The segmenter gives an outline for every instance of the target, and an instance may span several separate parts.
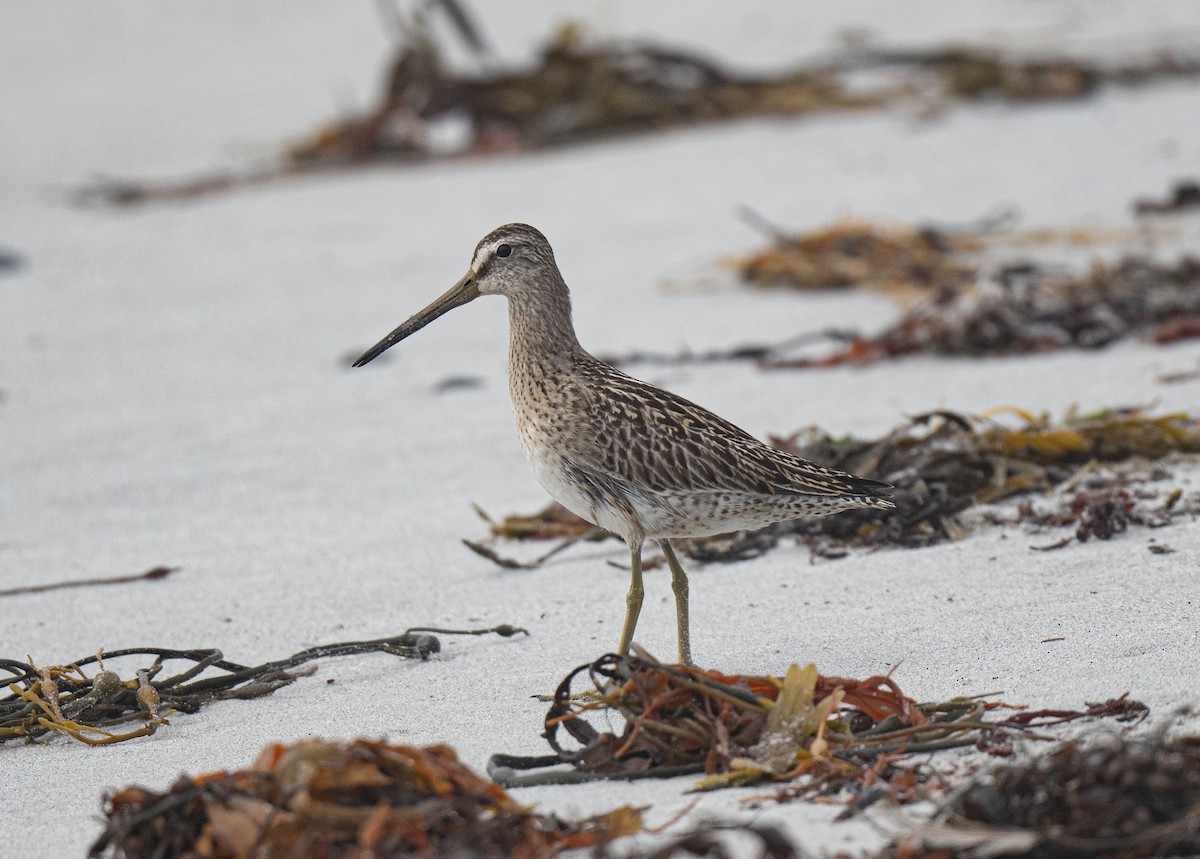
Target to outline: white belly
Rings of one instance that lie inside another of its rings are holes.
[[[585,490],[580,484],[568,478],[567,472],[563,467],[561,457],[548,446],[529,441],[522,434],[522,444],[529,465],[538,481],[551,497],[564,507],[589,522],[628,541],[634,536],[629,522],[614,508]]]

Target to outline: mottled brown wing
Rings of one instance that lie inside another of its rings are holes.
[[[863,496],[885,497],[891,494],[890,485],[825,468],[769,447],[735,425],[688,400],[628,376],[592,358],[580,374],[584,396],[591,406],[588,422],[571,442],[570,456],[580,467],[654,491],[712,490],[771,495]]]

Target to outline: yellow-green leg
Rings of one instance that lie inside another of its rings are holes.
[[[687,576],[668,540],[658,541],[672,572],[672,589],[675,596],[677,620],[678,656],[680,664],[693,665],[690,644],[689,598],[689,585]]]
[[[623,655],[628,654],[644,598],[644,592],[642,576],[641,545],[631,548],[631,582],[626,601],[627,609],[617,653]]]

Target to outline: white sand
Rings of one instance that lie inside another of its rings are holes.
[[[375,655],[324,661],[318,674],[262,700],[216,704],[143,740],[96,750],[62,739],[0,748],[0,853],[7,857],[77,856],[98,833],[101,793],[134,782],[162,789],[179,774],[246,765],[264,743],[316,735],[450,743],[477,769],[492,752],[541,753],[542,694],[571,668],[614,646],[623,609],[622,548],[615,542],[573,550],[537,572],[500,571],[459,544],[485,532],[468,503],[499,513],[534,510],[544,502],[514,439],[504,379],[506,326],[503,302],[489,299],[455,312],[366,369],[350,371],[345,362],[456,280],[481,234],[504,221],[527,220],[547,232],[574,293],[580,339],[596,352],[711,347],[775,339],[833,324],[878,328],[895,310],[876,296],[756,294],[738,288],[709,262],[761,244],[732,214],[743,202],[794,228],[853,214],[958,224],[1015,204],[1027,226],[1130,226],[1130,202],[1200,172],[1195,83],[1108,92],[1077,104],[961,107],[930,123],[903,112],[733,124],[530,157],[412,169],[372,169],[177,204],[118,211],[73,209],[62,194],[95,174],[170,177],[263,156],[343,108],[369,102],[388,50],[370,3],[202,1],[162,8],[143,2],[5,6],[0,18],[0,244],[22,254],[26,268],[0,278],[0,587],[133,573],[162,563],[183,569],[165,582],[3,598],[0,655],[51,663],[127,646],[221,647],[230,659],[253,664],[320,643],[394,634],[411,625],[523,624],[530,639],[447,639],[443,656],[424,664]],[[1041,554],[1027,547],[1051,539],[986,531],[956,544],[811,564],[806,549],[789,545],[753,562],[693,569],[693,643],[698,660],[729,671],[782,672],[792,660],[815,661],[823,672],[862,677],[903,662],[895,678],[921,700],[1004,688],[1008,700],[1067,707],[1129,691],[1164,719],[1195,700],[1197,525],[1187,524]],[[1152,402],[1194,411],[1200,385],[1157,383],[1158,374],[1196,366],[1200,342],[1164,347],[1127,343],[1103,352],[991,361],[910,360],[859,370],[764,374],[746,366],[635,369],[762,435],[817,423],[835,432],[877,433],[931,406],[973,411],[1005,403],[1042,411]],[[737,16],[692,13],[693,4],[561,3],[605,33],[660,35],[760,69],[833,44],[838,31],[861,26],[905,45],[955,38],[1109,53],[1129,45],[1199,42],[1191,3],[946,2],[893,22],[884,1],[834,13],[834,3],[793,13],[771,4]],[[650,823],[663,822],[690,800],[679,781],[522,790],[520,798],[566,814],[648,803]],[[866,824],[831,824],[837,808],[795,804],[755,814],[785,824],[807,849],[867,848],[880,840]],[[485,28],[508,57],[522,57],[551,23],[536,3],[484,15]],[[651,572],[638,641],[664,657],[674,648],[667,576]],[[744,791],[706,795],[688,819],[738,814]],[[440,379],[477,375],[481,386],[437,394]],[[1150,536],[1178,550],[1160,557],[1146,550]]]

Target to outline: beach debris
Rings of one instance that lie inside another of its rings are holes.
[[[466,767],[447,744],[418,747],[364,739],[342,742],[311,738],[291,745],[276,744],[266,747],[251,766],[240,770],[180,777],[165,793],[131,785],[105,798],[106,828],[88,852],[93,859],[264,859],[268,857],[373,857],[377,859],[432,856],[516,857],[528,859],[555,855],[566,849],[597,846],[642,830],[641,810],[626,806],[596,817],[575,821],[535,812],[513,799],[505,790]]]
[[[1022,500],[1017,507],[1016,522],[1042,528],[1061,528],[1075,526],[1074,532],[1047,546],[1034,546],[1030,548],[1045,550],[1063,548],[1074,541],[1085,542],[1092,538],[1108,540],[1132,527],[1158,528],[1171,524],[1173,511],[1184,494],[1177,488],[1165,495],[1144,487],[1144,479],[1118,474],[1110,483],[1100,479],[1098,488],[1082,490],[1059,497],[1052,505],[1036,504],[1030,499]],[[1171,553],[1169,548],[1152,546],[1151,551],[1160,554]],[[1188,511],[1191,516],[1197,512],[1194,508]]]
[[[178,571],[178,567],[157,566],[142,573],[129,575],[92,579],[70,580],[60,582],[36,585],[28,585],[4,589],[0,589],[0,597],[37,593],[62,589],[69,589],[99,585],[122,584],[143,581],[156,581],[161,580]]]
[[[1149,465],[1171,455],[1200,452],[1200,421],[1185,413],[1155,415],[1142,408],[1104,410],[1083,414],[1071,409],[1060,421],[1018,409],[997,409],[976,418],[944,410],[918,415],[877,440],[836,439],[816,430],[771,440],[780,448],[815,462],[895,484],[896,509],[876,518],[852,510],[832,517],[810,517],[732,538],[712,538],[696,552],[704,560],[750,557],[774,546],[783,536],[798,536],[819,556],[833,556],[851,546],[923,546],[960,538],[979,525],[1055,526],[1054,517],[1041,518],[1032,507],[1010,518],[993,506],[967,517],[967,510],[1011,498],[1079,486],[1069,497],[1079,508],[1058,527],[1090,522],[1078,537],[1109,539],[1125,525],[1159,527],[1198,515],[1200,506],[1171,487],[1154,492],[1150,484],[1167,482],[1171,475],[1165,468]],[[1109,511],[1103,502],[1116,499],[1121,503]],[[999,420],[1002,415],[1017,419],[1016,426]]]
[[[1057,247],[1074,248],[1111,244],[1123,244],[1136,240],[1139,234],[1131,229],[1086,227],[1017,229],[1018,210],[1005,206],[973,222],[958,224],[912,224],[889,220],[846,219],[798,233],[790,232],[749,207],[741,206],[738,212],[740,218],[772,242],[764,250],[722,261],[744,281],[754,286],[804,289],[833,289],[862,286],[888,290],[900,294],[958,290],[976,283],[983,268],[982,251]]]
[[[1193,180],[1179,181],[1174,185],[1168,198],[1162,200],[1142,199],[1135,201],[1134,206],[1135,213],[1140,216],[1148,215],[1175,214],[1188,210],[1200,208],[1200,182]]]
[[[1097,263],[1082,275],[1066,275],[1033,263],[1001,269],[994,279],[965,289],[941,289],[903,314],[901,318],[878,334],[859,338],[822,356],[772,357],[758,361],[764,369],[817,368],[868,364],[915,354],[976,357],[1050,352],[1068,348],[1097,349],[1131,336],[1142,336],[1155,343],[1166,343],[1200,335],[1200,259],[1186,256],[1171,265],[1129,256],[1112,263]]]
[[[600,43],[588,38],[579,24],[567,23],[550,36],[534,61],[519,67],[500,63],[462,2],[422,3],[408,13],[384,3],[397,44],[376,102],[362,113],[332,122],[292,145],[268,165],[163,184],[106,178],[78,192],[80,202],[120,205],[186,198],[314,172],[344,169],[370,163],[417,164],[437,159],[484,156],[529,151],[752,116],[791,116],[907,105],[941,105],[995,98],[1015,103],[1081,98],[1106,85],[1140,85],[1152,80],[1200,76],[1200,57],[1160,48],[1146,57],[1106,63],[1055,56],[1029,57],[985,47],[938,47],[903,51],[860,46],[768,76],[739,73],[698,52],[670,44],[627,41]],[[450,32],[463,43],[469,68],[457,68],[447,61],[452,46],[439,42],[430,13],[447,18]]]
[[[774,243],[766,250],[729,262],[743,280],[756,286],[770,287],[785,286],[800,289],[832,289],[850,287],[867,287],[886,290],[959,290],[974,282],[978,267],[972,256],[984,247],[981,236],[967,232],[953,232],[932,227],[915,227],[904,224],[848,220],[794,235],[771,227]]]
[[[720,261],[746,283],[764,289],[828,290],[862,288],[884,292],[904,310],[900,320],[873,337],[849,328],[826,327],[773,341],[743,343],[727,349],[684,348],[672,353],[640,350],[605,356],[608,362],[623,366],[641,363],[673,365],[753,360],[762,369],[813,368],[869,363],[916,353],[977,357],[1053,351],[1064,348],[1098,348],[1125,337],[1143,335],[1158,345],[1200,335],[1200,262],[1188,256],[1171,265],[1131,256],[1095,263],[1082,273],[1048,260],[1048,247],[1077,260],[1080,248],[1097,245],[1127,246],[1140,238],[1133,229],[1081,227],[1015,229],[1016,212],[1006,208],[973,223],[954,226],[850,219],[798,233],[788,233],[758,213],[743,207],[739,215],[771,240],[769,246],[755,253]],[[1028,260],[1036,248],[1039,262]]]
[[[996,693],[921,704],[905,694],[889,674],[858,679],[820,675],[815,665],[792,665],[782,678],[734,675],[682,665],[664,665],[642,650],[630,657],[610,653],[571,671],[558,686],[545,721],[545,737],[554,754],[528,758],[495,754],[488,764],[489,776],[508,787],[617,779],[626,780],[694,774],[704,776],[693,788],[700,791],[758,783],[781,786],[778,792],[754,800],[784,801],[818,797],[859,798],[869,788],[875,800],[888,797],[899,803],[913,802],[945,787],[936,768],[913,756],[954,748],[974,747],[991,755],[1010,756],[1014,737],[1045,738],[1034,730],[1087,718],[1142,719],[1148,707],[1123,695],[1079,710],[1028,710],[987,698]],[[575,695],[572,686],[581,677],[591,682],[596,692]],[[597,729],[587,717],[594,715],[603,726],[622,725],[618,732]]]
[[[787,355],[787,348],[811,347],[817,332],[798,336],[795,344],[766,344],[738,355],[752,353],[761,368],[815,368],[868,363],[914,354],[975,357],[1046,352],[1067,348],[1094,349],[1137,335],[1159,344],[1200,336],[1200,259],[1185,256],[1171,264],[1129,255],[1107,262],[1094,261],[1082,274],[1042,262],[1015,261],[1002,265],[986,259],[982,251],[1053,244],[1073,247],[1104,242],[1129,242],[1128,232],[1087,229],[1010,229],[1011,214],[1002,214],[975,225],[952,228],[865,221],[847,221],[791,235],[752,212],[742,213],[772,239],[767,249],[729,262],[742,280],[755,286],[806,289],[862,287],[884,290],[908,307],[900,319],[873,337],[826,331],[827,339],[841,342],[825,354]],[[1189,201],[1191,192],[1180,186],[1178,200]]]
[[[1132,257],[1093,266],[1089,272],[1072,275],[1068,266],[1026,260],[1031,248],[1064,249],[1075,259],[1081,247],[1100,245],[1126,246],[1139,238],[1132,229],[1083,227],[1015,229],[1016,212],[1006,208],[968,225],[912,225],[901,222],[849,219],[791,234],[752,210],[742,207],[740,216],[770,239],[770,245],[761,251],[720,261],[747,284],[766,289],[826,290],[864,288],[884,292],[906,311],[899,321],[872,338],[850,328],[827,327],[772,341],[748,342],[724,349],[685,348],[669,353],[639,349],[603,358],[619,366],[644,363],[666,365],[751,361],[764,368],[803,368],[863,364],[914,353],[978,356],[1100,347],[1123,337],[1144,334],[1158,344],[1200,335],[1200,262],[1187,257],[1172,266]],[[1151,289],[1146,303],[1141,290]]]
[[[983,100],[1019,103],[1074,100],[1090,96],[1106,86],[1136,87],[1158,80],[1193,77],[1200,72],[1200,58],[1189,50],[1155,50],[1142,57],[1114,58],[1108,61],[1049,54],[1022,54],[984,45],[953,45],[945,47],[897,49],[868,44],[850,47],[830,64],[843,73],[870,71],[898,74],[928,102],[946,104],[960,100],[971,101]]]
[[[953,795],[930,822],[918,825],[872,859],[965,859],[982,856],[1036,857],[1040,859],[1074,859],[1086,856],[1111,857],[1188,856],[1200,854],[1200,736],[1169,737],[1160,732],[1146,738],[1119,734],[1066,741],[1047,754],[1032,756],[980,775]]]
[[[536,569],[553,557],[582,540],[595,541],[607,539],[614,536],[585,521],[555,501],[531,515],[510,515],[498,524],[478,505],[473,505],[476,512],[488,525],[491,533],[487,540],[462,540],[463,544],[476,553],[506,569]],[[556,544],[548,551],[531,560],[522,561],[502,555],[493,546],[498,539],[536,541],[555,540]]]
[[[282,659],[251,667],[226,660],[219,649],[180,650],[154,647],[130,648],[91,655],[63,665],[37,666],[31,661],[0,659],[0,671],[7,672],[9,695],[0,698],[0,743],[15,739],[34,740],[50,733],[68,736],[88,745],[107,745],[154,734],[175,713],[190,714],[215,701],[262,697],[315,672],[314,659],[380,651],[405,658],[426,660],[442,648],[437,635],[528,635],[527,631],[509,624],[485,629],[464,630],[416,627],[396,636],[372,640],[337,643],[310,648]],[[137,656],[154,658],[148,666],[137,668],[125,677],[104,664]],[[165,665],[172,662],[192,663],[181,672],[160,678]],[[141,723],[122,732],[108,729],[133,723]],[[89,675],[82,669],[95,663],[96,672]]]
[[[946,410],[916,415],[880,438],[868,440],[832,436],[816,428],[770,440],[776,447],[815,463],[893,484],[896,509],[888,512],[850,510],[830,516],[802,518],[756,530],[679,542],[688,557],[703,562],[728,562],[757,557],[789,537],[805,541],[817,558],[843,557],[851,547],[920,547],[960,538],[976,527],[1076,528],[1071,540],[1110,539],[1130,527],[1158,528],[1200,515],[1200,501],[1169,483],[1172,474],[1160,462],[1171,455],[1200,453],[1200,420],[1186,413],[1154,414],[1147,408],[1110,408],[1086,414],[1071,409],[1061,420],[1015,408],[1002,408],[977,417]],[[493,523],[485,556],[506,566],[531,568],[547,556],[527,562],[503,558],[491,545],[500,540],[556,540],[552,554],[581,538],[597,539],[595,527],[555,504],[532,515],[507,517]],[[971,510],[1019,496],[1053,492],[1059,493],[1049,505],[1025,498],[1013,511],[998,507]]]
[[[611,353],[597,355],[601,360],[616,366],[625,366],[633,364],[684,365],[741,361],[752,361],[757,362],[788,354],[799,347],[814,343],[825,343],[831,341],[848,343],[857,339],[857,332],[848,329],[826,328],[771,342],[747,342],[730,347],[698,350],[687,347],[675,352],[650,351],[640,349],[619,354]]]

